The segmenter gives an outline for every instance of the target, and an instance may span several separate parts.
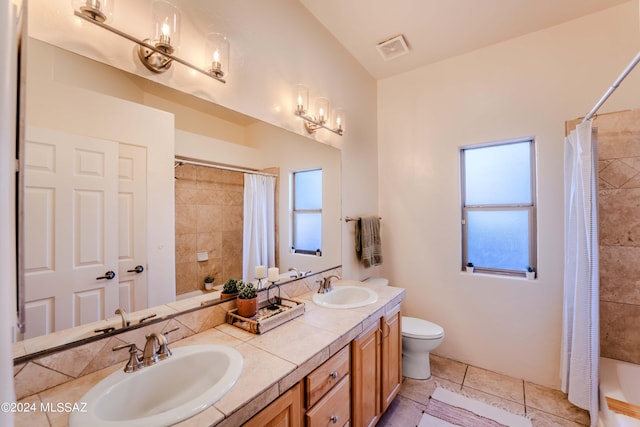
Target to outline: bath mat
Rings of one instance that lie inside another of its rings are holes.
[[[432,395],[417,427],[449,427],[453,426],[474,427],[532,427],[531,421],[525,417],[511,413],[491,405],[442,388],[438,386]]]

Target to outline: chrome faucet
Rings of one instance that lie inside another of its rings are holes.
[[[292,267],[287,270],[295,272],[295,275],[291,275],[292,278],[300,278],[302,277],[302,273],[296,268],[294,267]]]
[[[156,364],[160,359],[159,354],[161,349],[165,348],[165,354],[164,358],[168,357],[170,353],[166,353],[168,350],[166,337],[163,334],[156,332],[146,336],[146,341],[143,352],[143,358],[142,362],[144,366],[150,366]]]
[[[167,334],[175,331],[180,328],[177,327],[164,333],[154,332],[147,336],[145,346],[143,352],[143,357],[142,362],[144,366],[150,366],[171,356],[171,352],[168,346],[169,342],[167,336]]]
[[[125,310],[120,308],[117,308],[115,312],[115,314],[119,314],[121,316],[122,322],[122,328],[124,328],[130,326],[130,322],[128,318]]]
[[[340,280],[341,278],[340,276],[336,275],[330,275],[325,278],[324,276],[320,281],[319,280],[320,286],[318,290],[318,293],[322,294],[327,293],[332,291],[331,282],[333,278]]]
[[[168,346],[168,339],[166,335],[180,328],[176,327],[164,333],[154,332],[147,336],[145,345],[142,351],[142,361],[138,355],[140,351],[134,343],[129,343],[115,347],[111,350],[116,351],[123,349],[128,348],[130,355],[129,360],[124,369],[125,373],[135,372],[146,366],[150,366],[171,356],[171,352]]]
[[[287,270],[295,272],[295,275],[292,275],[289,277],[294,278],[302,278],[311,273],[311,271],[300,271],[296,268],[294,267],[292,267]]]

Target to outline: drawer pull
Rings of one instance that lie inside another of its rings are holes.
[[[337,371],[333,371],[328,375],[333,379],[334,379],[338,378],[339,374]]]
[[[338,422],[338,416],[334,415],[330,417],[330,421],[335,424],[336,423]]]

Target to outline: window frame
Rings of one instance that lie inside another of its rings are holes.
[[[296,209],[296,200],[295,196],[296,192],[296,174],[301,173],[317,171],[321,171],[321,184],[324,184],[324,172],[322,167],[316,167],[318,168],[313,168],[297,170],[291,172],[291,246],[294,254],[301,254],[321,256],[322,254],[322,246],[323,242],[322,233],[322,221],[323,223],[322,206],[324,203],[324,194],[321,194],[321,207],[318,209]],[[312,249],[299,249],[295,247],[294,243],[296,240],[296,221],[298,213],[307,214],[311,214],[316,213],[320,215],[320,248]],[[320,253],[316,250],[319,249]]]
[[[461,234],[462,243],[461,254],[461,268],[463,272],[468,261],[468,211],[493,211],[497,210],[510,211],[524,210],[528,212],[528,228],[529,254],[528,265],[536,268],[537,264],[537,203],[536,180],[537,179],[535,138],[531,137],[520,138],[461,147],[459,151],[460,161],[460,180]],[[487,148],[520,143],[529,142],[530,180],[531,203],[479,204],[465,205],[466,197],[466,184],[465,150]],[[489,274],[526,277],[526,266],[521,270],[502,269],[498,268],[474,265],[474,271]]]

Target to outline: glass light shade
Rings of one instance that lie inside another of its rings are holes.
[[[339,131],[343,131],[345,129],[346,119],[346,115],[344,110],[342,109],[335,109],[331,126],[330,127],[335,130]]]
[[[322,124],[328,122],[330,115],[330,104],[328,99],[320,97],[315,99],[314,109],[313,113],[314,113],[318,122]]]
[[[71,3],[74,10],[98,22],[110,22],[113,20],[114,0],[72,0]]]
[[[176,50],[179,46],[180,28],[180,14],[178,8],[169,2],[160,0],[152,2],[152,32],[151,39],[157,46],[172,47]]]
[[[305,114],[308,110],[308,89],[305,85],[301,84],[297,84],[294,88],[294,102],[296,106],[296,112],[301,114]]]
[[[206,38],[206,57],[207,62],[204,68],[218,77],[228,76],[229,68],[229,56],[230,46],[228,38],[224,35],[219,33],[209,33]]]

